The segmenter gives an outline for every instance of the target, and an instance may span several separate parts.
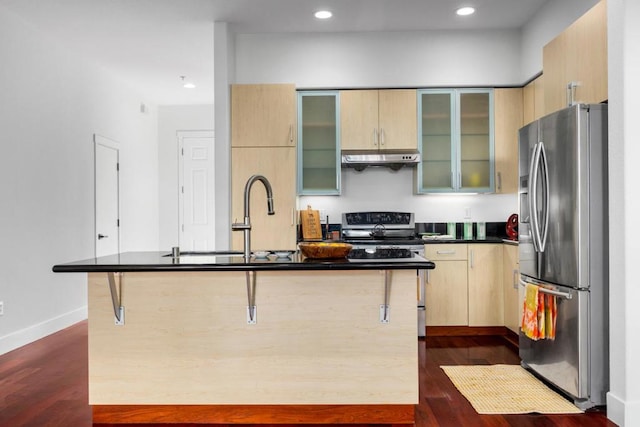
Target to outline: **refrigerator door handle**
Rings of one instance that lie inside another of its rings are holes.
[[[570,300],[574,297],[571,293],[558,291],[551,289],[546,288],[542,286],[538,286],[538,292],[539,292],[564,298],[568,300]],[[520,285],[524,287],[529,284],[521,279],[520,280]]]
[[[544,179],[543,183],[544,207],[543,213],[544,217],[544,224],[542,230],[542,235],[539,241],[540,253],[545,251],[548,233],[549,223],[550,198],[549,179],[547,157],[543,142],[539,142],[539,157]]]
[[[541,143],[536,143],[534,147],[530,166],[528,195],[529,201],[529,215],[531,219],[531,232],[534,249],[537,253],[542,251],[541,244],[541,238],[539,226],[539,219],[537,214],[538,210],[536,192],[537,187],[540,157],[540,149]]]

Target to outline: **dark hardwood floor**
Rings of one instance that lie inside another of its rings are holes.
[[[81,427],[92,426],[91,410],[88,404],[87,381],[87,322],[83,322],[0,357],[0,427],[42,426]],[[476,337],[430,337],[419,342],[420,360],[420,402],[416,409],[416,426],[459,427],[469,426],[556,427],[579,427],[616,426],[608,420],[604,411],[593,411],[578,415],[478,415],[451,383],[439,366],[454,364],[515,364],[519,362],[516,351],[500,337],[480,336]],[[384,377],[380,385],[384,388]]]

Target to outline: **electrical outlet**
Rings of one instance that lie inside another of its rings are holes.
[[[326,210],[322,209],[320,209],[319,212],[320,222],[321,224],[325,224],[327,219],[327,214]]]
[[[4,315],[4,302],[2,301],[0,301],[0,316]]]

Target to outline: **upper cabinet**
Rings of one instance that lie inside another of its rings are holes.
[[[410,89],[389,89],[387,90],[345,90],[340,92],[340,130],[342,150],[417,150],[417,113],[416,90]]]
[[[598,103],[608,99],[607,23],[606,0],[602,0],[559,35],[545,46],[543,50],[544,94],[545,115],[576,103]]]
[[[302,195],[335,195],[340,193],[340,172],[339,107],[339,91],[299,91],[298,96],[298,165],[297,194]]]
[[[541,118],[544,114],[544,75],[541,75],[529,83],[523,88],[523,126]]]
[[[295,146],[296,118],[296,99],[295,84],[243,84],[231,86],[231,139],[233,147],[252,147]]]
[[[523,124],[523,88],[509,88],[507,89],[494,89],[494,98],[495,138],[495,156],[494,160],[495,170],[495,192],[504,194],[509,193],[517,193],[519,176],[518,165],[518,132]]]
[[[492,192],[494,188],[494,146],[493,93],[492,89],[426,89],[418,91],[418,105],[420,145],[422,161],[418,166],[417,172],[418,182],[417,193],[454,192]]]

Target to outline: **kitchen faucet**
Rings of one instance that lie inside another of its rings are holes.
[[[251,226],[250,217],[250,193],[252,185],[256,181],[261,181],[265,187],[267,195],[267,203],[268,215],[274,215],[272,187],[267,178],[262,175],[251,175],[245,185],[244,192],[244,223],[232,223],[232,231],[241,230],[244,232],[244,255],[245,262],[249,262],[251,256],[250,239]]]

